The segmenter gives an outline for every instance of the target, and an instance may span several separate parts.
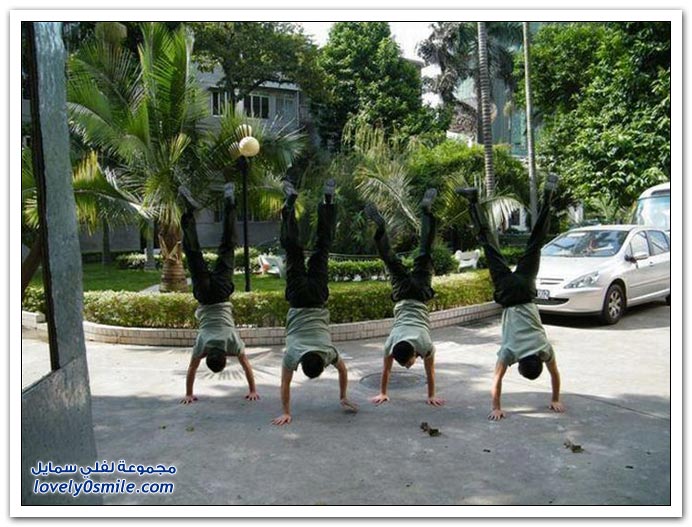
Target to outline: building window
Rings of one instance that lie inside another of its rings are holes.
[[[261,95],[251,95],[244,98],[244,107],[246,115],[257,118],[268,119],[269,115],[269,97]]]
[[[296,108],[295,99],[292,97],[280,97],[282,96],[276,98],[276,112],[279,117],[280,118],[285,121],[291,121],[296,119]]]
[[[211,114],[215,116],[219,116],[223,114],[225,110],[226,106],[230,100],[229,93],[225,91],[215,90],[211,90]]]

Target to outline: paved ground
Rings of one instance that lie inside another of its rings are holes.
[[[545,373],[535,382],[524,380],[512,367],[504,383],[503,404],[510,417],[498,423],[486,421],[491,377],[500,336],[498,318],[464,327],[435,330],[439,394],[447,399],[447,406],[437,409],[425,405],[425,384],[391,390],[392,403],[376,408],[366,401],[378,392],[360,379],[380,372],[382,339],[341,344],[351,376],[351,395],[362,407],[357,415],[346,414],[339,409],[336,371],[332,367],[319,379],[310,382],[298,372],[293,388],[293,424],[279,429],[269,422],[281,412],[278,391],[281,348],[249,348],[262,400],[254,403],[244,401],[245,381],[237,362],[217,376],[200,368],[196,389],[200,402],[190,406],[179,405],[190,349],[156,348],[88,343],[95,431],[100,459],[137,463],[176,465],[175,492],[169,496],[119,495],[104,499],[108,504],[227,504],[231,505],[284,504],[593,504],[597,505],[670,504],[670,308],[660,303],[633,309],[618,325],[605,327],[587,319],[545,319],[547,332],[556,350],[562,376],[566,414],[549,413],[549,376]],[[49,363],[45,342],[23,335],[24,385],[38,378]],[[420,430],[422,420],[440,428],[442,436],[430,437]],[[583,446],[584,452],[575,454],[563,446],[566,439]],[[417,364],[411,371],[422,381],[422,364]]]

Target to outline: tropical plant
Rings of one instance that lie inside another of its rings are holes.
[[[535,225],[538,207],[537,202],[535,153],[534,144],[533,115],[532,93],[531,82],[530,47],[530,30],[528,22],[523,22],[523,36],[524,58],[525,80],[526,106],[526,127],[528,164],[530,191],[530,202],[531,224]]]
[[[262,142],[262,149],[251,165],[252,183],[251,195],[258,207],[276,208],[279,176],[293,160],[300,149],[302,136],[276,129],[228,111],[224,114],[218,131],[203,129],[202,122],[208,111],[207,101],[193,74],[191,63],[193,40],[192,32],[183,25],[172,31],[160,23],[141,24],[142,39],[138,60],[116,41],[102,38],[78,50],[70,62],[69,112],[73,131],[87,144],[97,149],[107,159],[122,187],[131,193],[156,219],[159,229],[159,241],[164,258],[160,291],[187,290],[187,285],[182,261],[180,224],[181,208],[177,198],[179,185],[187,184],[208,203],[211,199],[209,190],[218,189],[224,172],[228,177],[237,168],[239,140],[250,131],[240,124],[252,125],[252,133]]]
[[[435,77],[426,79],[426,85],[441,97],[445,107],[458,108],[474,122],[477,139],[481,143],[480,100],[480,76],[478,54],[478,35],[476,22],[440,22],[432,24],[430,36],[419,44],[418,55],[425,61],[426,65],[437,65],[441,72]],[[489,37],[488,44],[488,65],[491,79],[501,79],[512,90],[514,85],[513,66],[513,50],[521,44],[521,25],[517,22],[487,22],[486,26]],[[469,105],[458,99],[457,91],[461,83],[472,78],[476,95],[477,106]]]
[[[454,192],[457,187],[474,186],[482,188],[482,166],[483,157],[480,147],[469,147],[462,143],[450,140],[431,148],[413,141],[405,142],[389,140],[382,130],[361,124],[349,125],[345,129],[344,140],[350,142],[354,158],[352,168],[353,180],[363,202],[373,201],[382,212],[389,225],[394,243],[406,249],[413,248],[419,227],[418,203],[426,187],[432,186],[438,189],[439,197],[435,206],[441,232],[446,233],[454,232],[469,222],[467,203]],[[497,147],[501,175],[499,192],[490,197],[483,189],[481,195],[483,205],[498,226],[507,224],[513,211],[520,207],[526,193],[526,171],[519,161],[513,159],[505,149]]]
[[[99,163],[96,153],[92,151],[87,153],[84,158],[77,160],[73,167],[72,181],[78,222],[90,232],[102,225],[105,220],[112,225],[131,223],[141,217],[146,217],[146,213],[138,204],[134,197],[119,187],[112,174],[107,173]],[[41,262],[41,248],[39,232],[39,215],[36,184],[33,169],[32,153],[29,147],[23,147],[22,152],[21,191],[22,195],[22,238],[31,244],[30,253],[22,264],[22,296]]]
[[[669,179],[671,168],[671,101],[670,24],[666,22],[589,23],[543,24],[534,37],[531,48],[533,101],[536,116],[541,118],[541,130],[538,138],[537,155],[544,166],[560,175],[562,179],[561,189],[570,201],[586,201],[596,196],[615,200],[620,207],[630,205],[644,189]],[[516,65],[517,75],[523,75],[523,63],[518,61]]]
[[[491,197],[495,189],[495,177],[492,152],[492,140],[490,98],[490,75],[488,65],[488,56],[487,33],[486,27],[484,22],[478,22],[478,58],[479,68],[480,100],[482,131],[482,141],[484,148],[485,178],[485,191],[487,196]]]

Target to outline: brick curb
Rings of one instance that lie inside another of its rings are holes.
[[[159,346],[170,346],[189,347],[193,345],[197,334],[197,329],[149,328],[134,328],[105,325],[84,321],[84,335],[87,340],[108,343]],[[501,312],[501,306],[492,301],[481,304],[454,308],[431,313],[431,325],[433,329],[460,324],[493,316]],[[333,342],[339,342],[388,336],[393,322],[392,318],[378,320],[336,324],[330,326]],[[252,327],[238,327],[240,336],[248,347],[284,345],[285,328],[281,327],[256,328]],[[22,327],[43,332],[47,332],[44,314],[22,311]]]

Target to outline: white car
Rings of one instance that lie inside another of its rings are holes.
[[[635,225],[599,225],[573,229],[555,238],[542,249],[540,268],[536,282],[537,294],[536,304],[541,312],[560,314],[597,314],[604,323],[613,324],[619,320],[627,307],[664,298],[670,305],[670,239],[663,230]]]

